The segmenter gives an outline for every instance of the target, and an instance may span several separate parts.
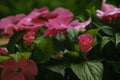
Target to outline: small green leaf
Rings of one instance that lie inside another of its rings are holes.
[[[75,58],[79,57],[79,53],[78,53],[74,51],[70,51],[66,49],[65,48],[64,54],[67,54]]]
[[[101,51],[105,45],[111,41],[110,38],[111,37],[104,36],[102,37],[101,46]]]
[[[115,35],[116,41],[116,47],[120,42],[120,33],[116,33]]]
[[[46,67],[48,69],[54,72],[56,72],[62,75],[63,76],[65,76],[65,73],[66,65],[55,65]]]
[[[80,52],[80,48],[78,44],[76,44],[75,43],[74,48],[76,52]]]
[[[43,35],[45,32],[45,27],[41,27],[39,33]]]
[[[71,68],[73,71],[77,76],[80,80],[102,80],[103,72],[103,65],[98,61],[88,61],[78,64],[71,64]]]
[[[71,28],[67,30],[68,35],[69,39],[73,42],[76,41],[77,37],[79,32],[74,28]]]
[[[63,41],[65,40],[65,36],[62,34],[57,34],[56,38],[58,39],[56,40]]]
[[[87,11],[89,15],[89,16],[94,15],[96,15],[96,11],[95,6],[91,6],[93,7],[90,7],[90,9],[87,9]]]
[[[41,37],[36,38],[35,42],[34,46],[35,44],[33,52],[33,56],[35,59],[36,60],[40,63],[44,63],[44,62],[48,61],[51,55],[52,52],[53,54],[53,45],[52,38],[50,37],[45,37],[41,36]]]
[[[0,56],[0,62],[3,62],[9,59],[11,57],[5,56]]]
[[[112,28],[108,26],[102,26],[104,27],[100,29],[106,34],[110,36],[114,36],[114,32]]]
[[[14,34],[10,39],[8,45],[7,43],[7,48],[9,53],[14,53],[15,45],[21,38],[23,34],[23,32],[17,33],[19,32],[15,32]]]
[[[24,51],[23,50],[21,46],[17,44],[15,44],[15,45],[19,51],[20,52]]]
[[[25,59],[29,59],[30,55],[31,57],[31,52],[26,52],[22,53],[22,55]]]
[[[101,31],[110,36],[114,36],[114,33],[113,28],[112,28],[108,26],[104,26],[103,24],[97,23],[93,23],[94,25],[98,27]]]
[[[97,34],[98,34],[99,30],[98,28],[96,29],[91,29],[86,32],[86,34],[92,34],[95,38]]]
[[[17,63],[22,56],[22,54],[18,52],[15,54],[9,54],[9,56],[14,58]]]

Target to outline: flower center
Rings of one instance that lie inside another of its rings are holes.
[[[21,72],[21,68],[17,68],[16,67],[15,72]]]

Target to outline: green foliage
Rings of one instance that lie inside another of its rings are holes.
[[[103,36],[101,42],[101,51],[103,49],[106,44],[110,42],[110,37],[106,36]]]
[[[84,33],[88,34],[92,34],[95,38],[98,34],[100,29],[98,28],[94,29],[91,29]]]
[[[22,32],[18,33],[16,32],[11,38],[9,41],[9,44],[8,42],[7,46],[9,53],[14,53],[15,49],[15,46],[14,46],[21,38],[23,34]],[[12,45],[12,46],[11,47],[11,45]]]
[[[51,55],[53,52],[53,45],[52,38],[50,37],[46,37],[40,36],[42,37],[37,37],[35,41],[34,47],[35,45],[35,47],[33,51],[35,51],[33,53],[34,55],[33,56],[35,59],[36,60],[40,63],[43,63],[49,60]]]
[[[35,36],[35,39],[32,45],[28,45],[22,40],[24,32],[15,32],[8,43],[4,45],[0,45],[0,47],[7,47],[9,54],[3,54],[2,57],[0,53],[0,62],[3,62],[7,60],[11,57],[15,59],[18,62],[21,57],[23,57],[26,59],[30,59],[34,60],[37,64],[39,69],[39,73],[37,77],[36,76],[36,80],[51,80],[51,79],[56,80],[102,80],[111,80],[114,78],[116,80],[120,80],[115,78],[114,73],[119,79],[120,71],[120,37],[119,26],[120,22],[118,19],[118,25],[117,23],[114,27],[113,25],[109,25],[106,23],[100,20],[96,15],[96,10],[101,8],[101,6],[102,0],[50,0],[18,0],[1,0],[0,3],[0,11],[1,15],[0,18],[12,15],[21,14],[19,13],[29,14],[33,9],[42,7],[47,6],[49,7],[51,11],[57,7],[63,7],[68,9],[76,15],[71,19],[75,20],[74,19],[78,18],[81,23],[82,20],[82,22],[86,20],[90,17],[92,19],[92,23],[89,25],[92,27],[86,27],[86,31],[82,32],[80,32],[73,28],[67,29],[66,33],[58,33],[56,37],[47,36],[47,37],[43,36],[45,32],[47,27],[44,26],[40,28],[39,32],[37,32],[37,36]],[[94,39],[94,47],[93,45],[91,51],[87,53],[89,55],[85,56],[83,56],[87,54],[86,53],[82,54],[80,50],[80,47],[78,41],[78,36],[82,34],[92,34],[92,35]],[[106,1],[114,5],[119,5],[118,0],[108,0]],[[58,78],[58,75],[56,79],[56,74],[61,76],[62,74],[62,78],[66,78],[64,79]],[[66,69],[72,69],[71,73],[68,73]],[[98,60],[100,59],[108,63],[102,63]],[[110,67],[110,70],[106,72],[106,68],[108,70]],[[80,79],[78,79],[74,77],[78,77]],[[114,77],[110,79],[108,79],[110,77]],[[107,75],[107,79],[105,78],[106,76]],[[0,37],[1,39],[1,35],[0,33]],[[108,75],[112,74],[112,76]],[[45,78],[41,79],[41,77]],[[104,65],[104,70],[103,68]]]
[[[17,52],[16,54],[10,54],[8,55],[16,60],[17,63],[21,57],[24,57],[25,59],[29,59],[29,58],[31,54],[31,52],[27,52],[21,53]]]
[[[64,53],[65,54],[67,54],[75,58],[78,58],[80,56],[79,53],[78,53],[74,51],[65,50]]]
[[[79,79],[84,80],[102,80],[103,72],[103,65],[98,61],[88,61],[78,64],[73,64],[72,63],[71,68],[75,74],[76,74]]]
[[[73,28],[71,28],[67,30],[67,33],[69,38],[71,42],[76,42],[77,38],[79,32],[75,29]]]
[[[114,36],[114,32],[113,28],[112,28],[109,26],[102,26],[101,30],[106,34],[110,36]]]
[[[120,42],[120,33],[116,33],[115,35],[116,41],[116,47]]]
[[[61,65],[54,65],[46,67],[48,69],[54,72],[56,72],[62,75],[63,76],[65,76],[65,69],[68,67],[64,64],[59,64]]]
[[[24,52],[20,54],[22,54],[22,55],[25,59],[29,59],[31,55],[31,52]]]
[[[10,54],[9,56],[15,59],[16,62],[18,62],[22,55],[19,53],[15,53],[17,54]]]
[[[3,62],[9,59],[11,57],[5,56],[0,56],[0,62]]]

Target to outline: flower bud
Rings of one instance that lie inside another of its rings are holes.
[[[94,43],[94,42],[93,38],[91,34],[83,34],[78,37],[80,49],[81,49],[81,52],[86,53],[90,51],[91,50]]]

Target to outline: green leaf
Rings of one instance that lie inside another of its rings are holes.
[[[23,32],[19,32],[18,34],[17,32],[15,33],[14,34],[10,39],[8,45],[7,43],[7,48],[9,53],[14,53],[15,45],[21,38],[23,34]]]
[[[75,43],[74,48],[76,52],[80,52],[80,48],[78,44],[76,44]]]
[[[98,33],[99,29],[98,28],[96,29],[91,29],[86,32],[86,34],[92,34],[95,38]]]
[[[104,27],[100,29],[106,34],[110,36],[114,36],[114,33],[113,28],[112,28],[108,26],[102,26]]]
[[[120,42],[120,33],[116,33],[115,35],[116,41],[116,47]]]
[[[14,58],[17,63],[22,56],[22,54],[18,52],[15,54],[9,54],[9,56]]]
[[[96,11],[95,6],[93,6],[89,9],[87,9],[88,14],[91,16],[92,15],[96,15]]]
[[[46,37],[40,36],[42,37],[38,37],[35,41],[35,45],[34,43],[35,46],[33,52],[33,56],[39,63],[43,63],[47,61],[48,61],[51,55],[52,52],[53,54],[53,45],[52,38],[50,37]]]
[[[57,51],[64,50],[65,46],[64,41],[60,41],[57,39],[53,38],[52,40],[53,40],[54,51],[59,52]]]
[[[67,54],[75,58],[78,58],[79,57],[79,53],[74,51],[70,51],[66,49],[65,48],[64,54]]]
[[[16,48],[20,51],[18,52],[22,52],[23,50],[21,46],[17,44],[15,44]]]
[[[56,40],[63,41],[65,40],[65,36],[62,34],[57,34],[56,38],[58,39]]]
[[[77,76],[80,80],[102,80],[103,72],[103,65],[98,61],[88,61],[78,64],[71,64],[71,68],[73,71]]]
[[[94,25],[98,27],[101,31],[110,36],[114,36],[115,32],[114,34],[113,28],[112,28],[108,26],[104,26],[103,24],[97,23],[93,23]]]
[[[110,42],[110,37],[104,36],[102,37],[101,46],[101,51],[102,49],[106,44]]]
[[[11,57],[5,56],[0,56],[0,62],[2,62],[7,60]]]
[[[46,67],[48,69],[54,72],[56,72],[62,75],[63,76],[65,76],[65,73],[66,65],[55,65]]]
[[[78,34],[79,32],[74,28],[69,28],[67,31],[69,39],[73,42],[77,40]]]
[[[25,59],[29,59],[30,55],[31,57],[31,52],[26,52],[22,53],[22,55]]]
[[[45,31],[45,27],[41,27],[39,33],[42,35],[44,35]]]

